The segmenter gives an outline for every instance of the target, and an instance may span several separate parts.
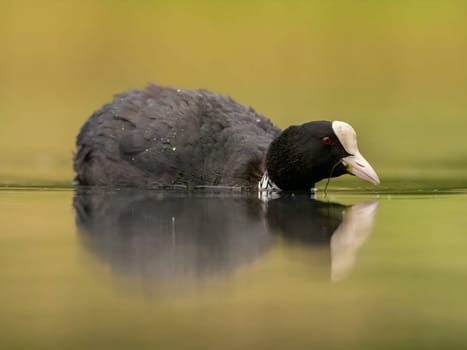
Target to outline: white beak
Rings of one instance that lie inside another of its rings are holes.
[[[375,171],[365,158],[360,153],[357,146],[357,138],[354,129],[347,123],[339,121],[334,121],[331,126],[339,140],[346,151],[351,156],[343,157],[342,162],[346,167],[348,172],[349,172],[364,180],[368,181],[375,185],[379,185],[380,181]]]
[[[347,171],[362,179],[367,181],[375,185],[379,185],[380,181],[375,171],[365,158],[358,152],[356,154],[342,158],[342,163],[347,167]]]

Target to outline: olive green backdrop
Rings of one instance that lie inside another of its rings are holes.
[[[316,119],[341,119],[349,122],[357,129],[361,149],[383,178],[413,178],[434,177],[467,178],[467,160],[467,1],[234,1],[4,1],[0,0],[0,184],[33,184],[56,183],[68,185],[73,175],[71,165],[75,136],[80,126],[92,112],[111,100],[113,94],[131,88],[142,88],[149,82],[185,88],[203,88],[226,94],[268,116],[281,127]]]

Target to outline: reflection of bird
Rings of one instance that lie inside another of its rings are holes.
[[[378,201],[355,204],[351,206],[346,206],[341,204],[308,199],[306,196],[282,196],[267,203],[267,221],[272,231],[292,242],[314,246],[329,247],[331,274],[331,280],[341,280],[349,274],[355,262],[355,257],[358,250],[368,237],[371,231]]]
[[[151,281],[177,281],[181,279],[205,278],[213,276],[227,274],[239,266],[247,264],[269,247],[272,239],[264,223],[261,204],[255,197],[244,195],[200,194],[176,192],[158,192],[128,189],[119,191],[83,190],[76,193],[73,204],[76,212],[76,221],[84,244],[95,254],[111,264],[113,270],[120,273],[137,275]]]
[[[355,204],[346,212],[342,223],[333,234],[330,244],[331,252],[331,279],[335,281],[343,279],[349,275],[355,263],[357,250],[364,244],[371,232],[378,203],[376,200],[372,202],[368,202]]]
[[[341,204],[314,200],[304,195],[282,195],[278,198],[267,202],[267,222],[272,230],[279,233],[286,238],[291,241],[304,244],[315,245],[329,245],[332,234],[342,222],[343,218],[343,213],[347,207]]]
[[[203,90],[181,90],[151,85],[142,91],[133,90],[117,95],[111,104],[106,105],[89,118],[82,128],[77,138],[77,152],[74,159],[74,168],[77,173],[76,182],[87,185],[110,185],[148,187],[170,186],[177,185],[188,187],[205,186],[237,186],[249,188],[293,190],[309,190],[320,179],[351,173],[375,184],[380,183],[376,173],[358,151],[355,132],[349,124],[337,121],[331,122],[323,121],[307,123],[299,126],[291,126],[282,132],[265,117],[256,113],[252,108],[243,106],[229,98]]]
[[[203,192],[160,192],[132,189],[121,190],[81,189],[76,192],[73,203],[76,214],[76,222],[84,245],[97,256],[111,265],[113,271],[127,275],[135,275],[151,282],[164,282],[202,279],[229,274],[240,267],[250,263],[267,251],[272,244],[275,234],[306,248],[319,247],[330,252],[322,262],[326,267],[331,266],[331,277],[335,280],[345,277],[352,268],[357,250],[365,241],[370,231],[376,207],[376,202],[346,206],[336,203],[321,202],[302,195],[291,196],[282,194],[279,198],[263,203],[252,195],[242,194]]]

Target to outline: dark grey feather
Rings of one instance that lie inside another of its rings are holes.
[[[255,187],[264,172],[263,160],[270,143],[280,134],[280,130],[265,117],[255,112],[252,108],[238,104],[230,98],[202,90],[185,90],[149,85],[145,90],[132,90],[115,96],[111,104],[106,105],[92,115],[84,125],[77,138],[77,151],[74,161],[74,167],[79,183],[87,185],[108,185],[150,187],[181,185],[189,187],[208,185]]]

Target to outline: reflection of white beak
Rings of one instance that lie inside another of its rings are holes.
[[[375,171],[365,158],[358,152],[356,154],[349,156],[343,158],[342,161],[348,172],[354,175],[375,185],[379,185],[380,181]]]
[[[339,121],[333,121],[332,126],[333,130],[346,152],[350,155],[342,159],[342,163],[346,166],[348,172],[362,179],[370,182],[375,185],[380,184],[380,181],[375,171],[365,158],[360,153],[357,146],[357,137],[353,128],[347,123]]]
[[[371,232],[378,202],[373,200],[373,202],[361,203],[352,206],[350,211],[346,212],[343,221],[332,235],[330,244],[331,252],[331,280],[336,281],[341,280],[348,276],[352,270],[355,263],[356,255],[359,248],[364,244]]]

